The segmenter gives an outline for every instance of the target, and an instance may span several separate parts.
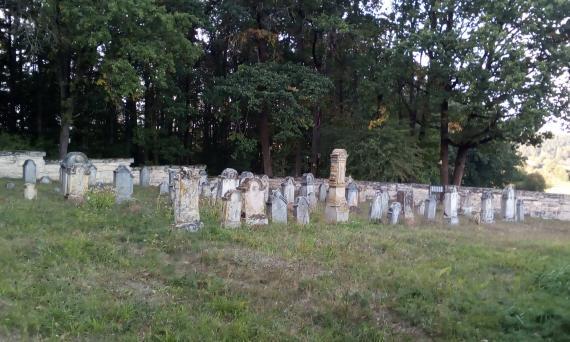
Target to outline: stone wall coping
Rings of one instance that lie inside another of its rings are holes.
[[[21,156],[38,157],[42,157],[42,158],[46,156],[46,152],[38,151],[28,151],[22,150],[20,151],[0,151],[0,156]]]

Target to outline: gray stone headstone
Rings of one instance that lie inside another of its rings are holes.
[[[414,202],[413,199],[413,191],[410,189],[405,189],[397,191],[397,200],[401,205],[400,210],[403,211],[403,217],[406,224],[411,225],[415,224]]]
[[[15,188],[15,183],[11,182],[7,182],[9,183],[6,183],[6,189],[10,190]]]
[[[273,190],[269,200],[271,217],[271,221],[274,223],[287,223],[288,215],[287,201],[286,199],[279,190]]]
[[[369,218],[371,222],[381,222],[382,218],[383,211],[382,204],[382,199],[380,193],[377,193],[374,197],[371,203],[370,207]]]
[[[200,188],[201,189],[200,194],[201,197],[206,199],[210,199],[212,195],[211,192],[211,187],[208,181],[206,180],[205,182],[201,183]]]
[[[201,169],[198,167],[182,167],[175,177],[173,187],[174,197],[173,204],[175,224],[177,228],[179,228],[193,232],[199,230],[203,225],[200,220],[199,203],[200,188],[199,183],[200,177],[199,173]]]
[[[165,182],[161,182],[159,186],[159,193],[160,195],[169,194],[169,186],[168,182],[164,181]]]
[[[119,165],[114,172],[113,182],[114,186],[116,199],[116,203],[122,203],[131,199],[133,192],[133,176],[130,170],[124,165]]]
[[[168,167],[167,170],[168,176],[169,196],[172,203],[174,200],[175,195],[174,190],[174,185],[175,181],[177,178],[180,171],[180,168],[174,167]]]
[[[243,171],[239,176],[239,185],[241,185],[245,180],[249,178],[253,178],[254,176],[254,174],[252,172],[248,171]]]
[[[148,187],[150,184],[150,170],[148,167],[144,166],[140,169],[140,186],[143,187]]]
[[[516,202],[515,191],[513,185],[508,185],[503,191],[501,205],[501,212],[503,220],[511,222],[515,221],[516,209]]]
[[[398,202],[392,202],[390,206],[388,212],[388,220],[391,225],[394,225],[399,223],[399,219],[401,211],[401,204]]]
[[[97,169],[94,164],[90,164],[89,169],[88,187],[93,187],[97,185]]]
[[[200,176],[199,185],[202,186],[207,183],[208,183],[208,175],[205,169],[203,170],[201,170],[199,174],[200,174]]]
[[[294,203],[295,199],[295,182],[293,178],[291,177],[286,177],[284,181],[281,185],[281,190],[283,195],[286,199],[288,204]]]
[[[24,198],[28,200],[32,200],[36,199],[37,195],[36,183],[25,183],[24,194]]]
[[[312,173],[305,173],[302,177],[301,186],[299,191],[299,195],[306,197],[308,201],[311,208],[314,208],[317,204],[317,197],[316,190],[315,181],[314,177]]]
[[[444,197],[444,220],[447,224],[451,225],[455,225],[459,224],[458,214],[459,198],[459,194],[456,186],[447,186],[445,190]]]
[[[380,192],[382,208],[383,211],[382,214],[383,217],[388,215],[387,214],[389,209],[389,194],[386,188],[382,187],[381,186]]]
[[[306,197],[302,196],[300,196],[296,198],[294,206],[294,215],[296,219],[297,224],[304,225],[309,224],[310,220],[310,216],[309,212],[310,210],[310,206],[308,201]]]
[[[516,202],[516,221],[519,222],[524,222],[525,218],[525,208],[524,201],[520,199],[517,199]]]
[[[429,197],[429,198],[425,200],[425,207],[424,218],[428,221],[432,222],[436,220],[437,204],[437,198],[435,194],[434,194]]]
[[[238,189],[242,191],[243,205],[243,211],[245,218],[245,223],[248,225],[264,225],[268,224],[268,219],[266,215],[266,203],[264,197],[264,188],[260,178],[256,177],[249,178],[245,178]]]
[[[242,200],[242,193],[238,190],[229,190],[222,199],[223,201],[223,217],[222,226],[228,228],[236,228],[241,226]]]
[[[48,176],[44,176],[40,178],[40,183],[43,184],[51,184],[52,181],[51,180]]]
[[[354,182],[352,182],[347,185],[346,190],[346,194],[347,202],[349,207],[352,208],[358,207],[359,201],[359,190],[357,186]]]
[[[322,202],[326,202],[326,201],[329,188],[329,184],[324,182],[320,184],[319,189],[319,201]]]
[[[238,173],[235,169],[225,168],[219,177],[218,184],[218,189],[217,198],[223,198],[227,192],[231,190],[235,190],[239,184]]]
[[[480,223],[485,224],[492,224],[495,222],[494,218],[494,214],[493,193],[490,191],[486,191],[482,192],[481,201]]]
[[[36,165],[34,161],[32,160],[26,160],[23,165],[23,174],[24,182],[26,183],[30,183],[35,184],[37,180],[37,174]]]

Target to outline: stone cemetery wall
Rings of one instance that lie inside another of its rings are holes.
[[[4,151],[0,151],[0,178],[7,178],[18,179],[23,178],[23,166],[25,161],[29,159],[34,161],[36,165],[37,175],[38,180],[42,175],[43,177],[42,171],[45,167],[44,158],[46,154],[45,152],[33,151],[18,151],[12,152]],[[59,179],[58,175],[55,179]]]

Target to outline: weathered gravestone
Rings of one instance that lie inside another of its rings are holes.
[[[269,199],[269,204],[270,208],[269,210],[271,214],[271,221],[274,223],[287,223],[288,208],[287,207],[287,201],[286,199],[279,190],[273,190],[271,195]]]
[[[207,179],[205,182],[200,185],[200,194],[202,198],[207,199],[209,200],[212,196],[210,183],[209,183]]]
[[[161,182],[159,186],[159,194],[161,195],[168,194],[169,192],[169,185],[167,181],[163,181],[165,182]]]
[[[264,175],[260,178],[264,188],[264,201],[266,204],[269,200],[270,190],[269,177],[266,175]]]
[[[91,164],[90,163],[89,170],[88,187],[93,187],[97,185],[97,169],[95,165]]]
[[[445,190],[444,197],[444,221],[450,225],[455,225],[459,224],[458,213],[459,195],[456,186],[447,186]]]
[[[296,219],[297,224],[304,225],[309,224],[310,219],[309,218],[310,205],[306,197],[302,196],[300,196],[296,198],[294,206],[294,215]]]
[[[468,217],[472,217],[473,210],[473,206],[472,206],[469,194],[468,193],[463,197],[461,199],[461,214],[464,216]]]
[[[336,149],[332,151],[330,158],[331,164],[329,183],[329,188],[326,201],[325,212],[325,218],[326,222],[330,223],[347,222],[349,217],[349,207],[345,195],[345,182],[346,164],[348,155],[345,149]]]
[[[485,191],[482,193],[481,200],[480,223],[485,224],[494,224],[494,214],[493,193],[490,191]]]
[[[140,186],[144,187],[148,187],[150,184],[150,170],[148,167],[144,166],[140,169],[140,175],[139,179],[140,183]]]
[[[213,179],[211,185],[211,203],[215,203],[218,198],[217,196],[218,196],[219,181],[217,179]]]
[[[24,186],[24,198],[28,200],[32,200],[36,199],[37,195],[36,183],[25,183]]]
[[[383,211],[382,214],[383,217],[388,215],[387,214],[389,209],[389,199],[390,199],[388,191],[386,187],[385,186],[381,186],[383,187],[380,187],[380,193],[382,208]]]
[[[283,195],[286,199],[288,204],[290,204],[294,203],[295,199],[295,182],[293,178],[294,177],[286,177],[284,181],[282,182],[281,186],[281,190]]]
[[[114,170],[113,178],[114,190],[115,188],[116,203],[120,204],[131,199],[133,192],[133,176],[130,170],[124,165],[119,165],[116,170]]]
[[[314,208],[317,204],[317,199],[315,185],[315,181],[314,177],[312,173],[305,173],[302,177],[301,185],[299,193],[301,197],[302,196],[306,197],[308,201],[311,208]]]
[[[516,202],[516,221],[519,222],[524,222],[525,218],[525,208],[524,201],[520,199],[517,199]]]
[[[237,188],[239,182],[238,177],[238,173],[235,169],[229,168],[225,168],[219,177],[218,184],[218,189],[217,198],[223,198],[228,191],[233,190]]]
[[[199,181],[199,185],[202,186],[207,183],[208,183],[208,175],[205,169],[206,166],[200,166],[205,168],[199,171],[201,172],[199,173],[200,177]]]
[[[366,202],[367,198],[367,195],[364,187],[358,187],[358,199],[359,203],[362,203]]]
[[[45,176],[41,177],[39,182],[42,184],[51,184],[52,181],[51,180],[48,176]]]
[[[7,182],[9,183],[6,183],[6,189],[11,190],[15,188],[15,183],[11,182]]]
[[[85,195],[88,189],[89,176],[91,163],[85,154],[80,152],[69,152],[60,164],[60,175],[61,191],[65,197],[65,198],[76,201],[83,201]]]
[[[170,201],[173,202],[175,197],[174,190],[174,184],[178,174],[180,170],[180,168],[176,167],[167,167],[166,170],[168,174],[168,179],[169,193]]]
[[[397,191],[397,200],[401,205],[400,210],[403,211],[403,217],[404,221],[407,225],[411,225],[415,224],[414,204],[413,197],[413,193],[411,189],[406,189]]]
[[[388,220],[391,225],[394,225],[399,223],[400,216],[401,212],[401,204],[398,202],[392,202],[390,206],[388,212]]]
[[[242,193],[238,190],[234,190],[227,191],[222,199],[223,201],[223,219],[222,226],[228,228],[236,228],[241,226],[242,200]]]
[[[329,187],[328,183],[324,182],[320,184],[319,189],[319,201],[322,202],[326,202]]]
[[[264,225],[268,224],[268,219],[266,213],[266,203],[264,199],[264,190],[263,184],[258,177],[253,177],[249,178],[245,178],[238,189],[242,191],[243,205],[243,211],[245,218],[245,223],[248,225]]]
[[[245,180],[249,178],[253,178],[254,176],[254,174],[252,172],[248,171],[243,171],[239,176],[239,185],[241,185]]]
[[[176,175],[174,180],[173,189],[174,197],[173,204],[175,223],[176,227],[184,229],[188,231],[198,231],[203,225],[200,220],[199,205],[199,196],[200,190],[199,185],[201,167],[182,167]]]
[[[511,222],[515,221],[516,207],[516,202],[515,191],[513,185],[508,185],[503,191],[501,205],[501,212],[503,220]]]
[[[435,221],[436,217],[437,207],[437,199],[435,194],[431,194],[428,199],[425,200],[425,207],[424,218],[428,221],[432,222]]]
[[[371,222],[381,222],[383,213],[382,200],[381,194],[378,191],[374,197],[370,205],[369,218]]]
[[[359,203],[359,190],[357,186],[354,182],[352,182],[347,185],[346,190],[346,195],[347,201],[349,208],[357,208]]]
[[[37,170],[35,162],[32,160],[26,160],[23,165],[23,175],[24,183],[28,183],[35,184],[37,180]]]

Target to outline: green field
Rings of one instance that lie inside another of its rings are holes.
[[[531,220],[523,224],[501,224],[486,226],[465,223],[459,227],[427,226],[416,227],[373,225],[366,222],[365,207],[347,225],[327,226],[316,213],[310,226],[281,225],[233,230],[219,228],[219,207],[203,207],[204,229],[196,234],[178,231],[171,227],[172,218],[166,200],[158,197],[158,190],[135,188],[136,201],[115,207],[107,194],[94,194],[82,207],[68,203],[52,189],[57,185],[41,185],[37,201],[24,201],[21,182],[14,191],[5,189],[6,180],[0,180],[0,340],[195,340],[488,340],[570,340],[570,222]]]

